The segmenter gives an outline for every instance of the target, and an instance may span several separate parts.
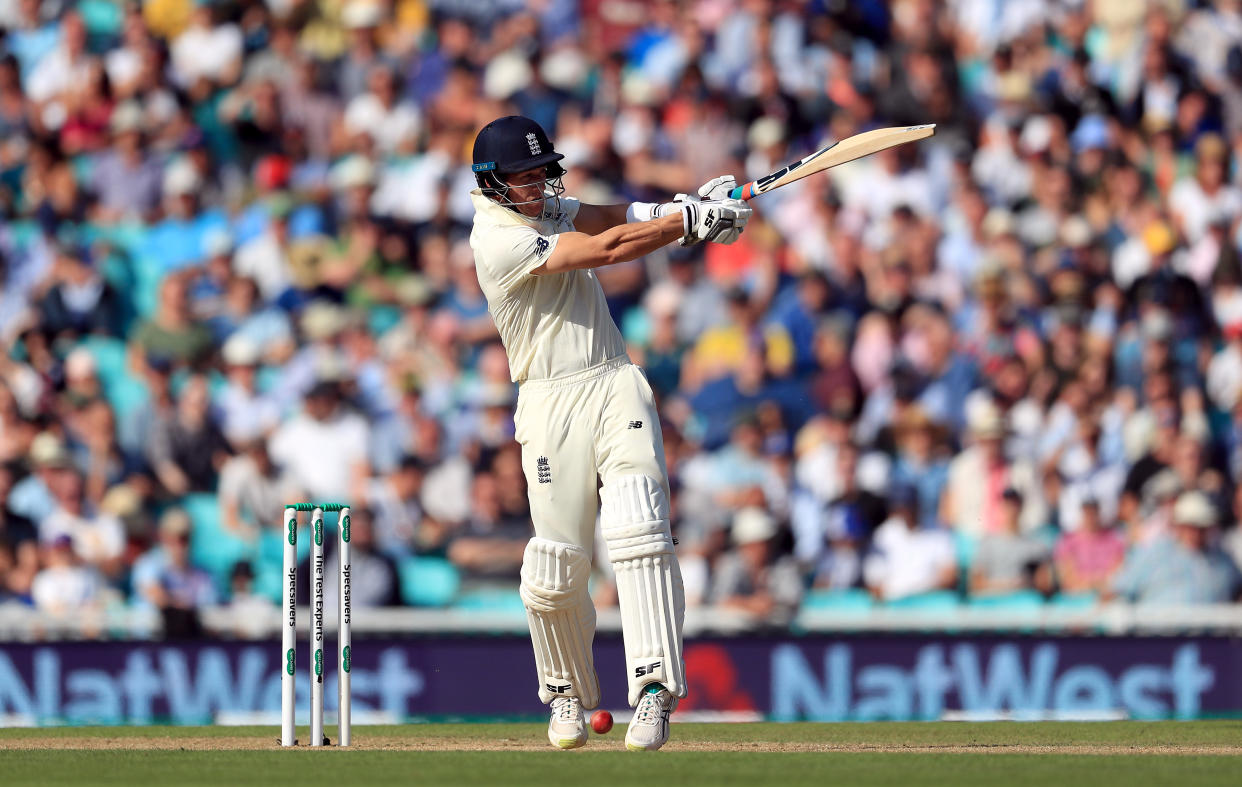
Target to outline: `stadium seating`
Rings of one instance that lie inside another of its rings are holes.
[[[1039,592],[1032,590],[1020,590],[1009,593],[973,596],[970,600],[970,607],[979,609],[1002,610],[1008,612],[1028,612],[1032,610],[1039,611],[1044,605],[1044,597]]]
[[[1050,604],[1061,609],[1089,609],[1099,604],[1100,600],[1097,594],[1088,592],[1075,594],[1063,593],[1054,595],[1050,600]]]
[[[830,611],[836,613],[844,613],[864,615],[871,611],[874,607],[875,603],[870,593],[862,589],[855,588],[838,590],[822,589],[812,589],[804,597],[801,609],[819,611]]]
[[[959,595],[953,591],[933,591],[926,593],[922,593],[888,601],[884,604],[887,608],[911,611],[934,612],[957,610],[961,604]]]
[[[145,403],[148,397],[146,386],[127,369],[126,345],[122,340],[107,336],[93,335],[85,338],[80,345],[90,352],[96,363],[96,372],[105,395],[117,418],[122,419]]]
[[[222,594],[227,591],[230,572],[239,560],[254,560],[256,546],[226,529],[221,518],[219,502],[215,494],[195,493],[184,497],[181,503],[193,523],[191,539],[191,556],[194,563],[210,573]]]
[[[454,602],[452,606],[457,609],[494,613],[524,613],[524,607],[516,588],[507,588],[486,586],[463,591]]]
[[[400,590],[402,601],[407,605],[427,607],[439,607],[448,605],[457,594],[461,583],[461,577],[455,566],[445,558],[412,556],[404,559],[399,563]]]

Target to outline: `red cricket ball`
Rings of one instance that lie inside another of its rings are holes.
[[[598,710],[591,716],[591,725],[593,730],[598,734],[606,734],[613,728],[613,716],[608,710]]]

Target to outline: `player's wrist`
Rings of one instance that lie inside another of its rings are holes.
[[[634,202],[629,205],[626,212],[626,223],[634,223],[648,221],[670,215],[680,207],[679,202],[659,203]]]
[[[627,207],[626,218],[626,223],[635,223],[647,221],[655,218],[654,209],[659,206],[654,203],[633,202]]]
[[[682,221],[682,236],[679,242],[681,246],[689,246],[697,244],[700,240],[697,233],[697,227],[699,220],[700,204],[695,201],[686,201],[675,204],[681,213]]]

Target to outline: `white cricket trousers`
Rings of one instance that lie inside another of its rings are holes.
[[[595,521],[600,506],[599,487],[620,476],[643,474],[659,480],[669,500],[668,480],[661,432],[653,394],[644,372],[624,355],[574,374],[549,380],[531,380],[521,383],[515,415],[516,440],[520,442],[535,536],[581,547],[594,555]]]

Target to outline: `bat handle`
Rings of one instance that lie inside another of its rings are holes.
[[[756,196],[755,189],[755,182],[752,181],[734,188],[728,196],[733,199],[749,200]]]

